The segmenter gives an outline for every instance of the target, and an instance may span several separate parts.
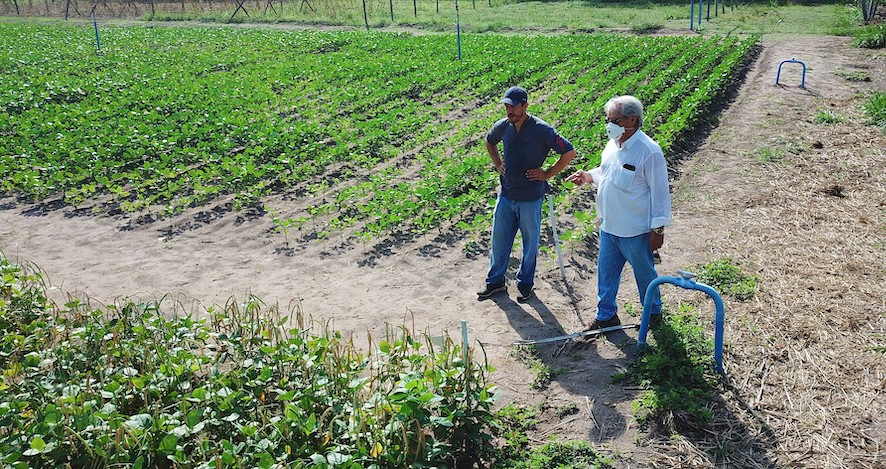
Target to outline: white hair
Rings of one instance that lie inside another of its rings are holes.
[[[630,117],[634,116],[638,117],[638,128],[642,127],[644,119],[643,110],[643,104],[635,97],[628,95],[613,97],[605,103],[604,112],[608,114],[613,111],[617,111],[624,117]]]

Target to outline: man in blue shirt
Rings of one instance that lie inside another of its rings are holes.
[[[500,190],[494,211],[490,266],[486,279],[486,288],[478,293],[478,300],[484,300],[507,290],[505,275],[517,231],[521,232],[523,248],[522,261],[517,275],[518,301],[524,304],[533,297],[534,279],[541,227],[543,199],[549,188],[547,180],[559,173],[574,159],[576,153],[571,143],[560,135],[551,125],[527,112],[528,98],[527,91],[517,85],[506,90],[501,102],[505,105],[506,117],[496,122],[486,137],[486,147],[493,164],[500,175]],[[554,165],[545,170],[541,168],[551,150],[561,155]],[[503,142],[504,158],[499,155],[498,142]]]
[[[664,228],[671,222],[671,202],[666,161],[660,146],[641,130],[643,119],[643,104],[633,96],[619,96],[608,101],[605,106],[607,135],[610,139],[602,152],[601,165],[588,172],[579,170],[566,179],[580,185],[593,182],[597,188],[596,198],[597,214],[601,220],[598,262],[598,302],[595,319],[588,330],[618,325],[616,297],[619,287],[622,271],[626,262],[631,264],[642,304],[648,285],[658,276],[654,266],[654,251],[662,246],[664,239]],[[651,307],[653,325],[660,321],[662,309],[661,293],[656,289]]]

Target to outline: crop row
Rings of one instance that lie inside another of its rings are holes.
[[[96,309],[72,297],[62,308],[50,305],[41,276],[28,266],[18,266],[0,256],[0,365],[4,378],[0,386],[0,459],[4,468],[65,467],[233,467],[341,467],[453,467],[456,457],[488,458],[495,452],[492,437],[498,421],[490,409],[498,396],[479,351],[467,350],[446,337],[442,344],[421,333],[391,327],[377,340],[370,339],[370,352],[362,352],[340,333],[305,320],[299,311],[288,315],[253,298],[241,304],[231,301],[223,308],[187,313],[161,304],[132,302]]]
[[[531,111],[557,126],[579,149],[581,166],[592,165],[603,143],[602,104],[613,95],[628,93],[638,95],[648,106],[646,130],[668,150],[704,113],[730,82],[755,40],[597,35],[534,37],[467,36],[463,42],[463,60],[455,60],[454,36],[203,28],[109,28],[103,31],[101,56],[93,49],[91,30],[81,27],[3,24],[0,29],[0,171],[4,176],[0,191],[34,199],[59,198],[73,205],[136,213],[173,213],[231,196],[237,205],[255,204],[270,193],[291,192],[299,200],[280,214],[303,223],[312,220],[319,234],[348,229],[368,238],[390,231],[422,232],[449,224],[469,226],[487,204],[497,182],[479,139],[503,111],[497,101],[503,89],[518,82],[531,91]]]

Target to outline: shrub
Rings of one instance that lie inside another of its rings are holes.
[[[729,258],[724,258],[699,267],[696,281],[707,284],[716,290],[722,295],[726,296],[730,296],[738,300],[744,301],[754,297],[757,287],[755,277],[742,273],[739,267],[734,264]]]
[[[299,313],[285,318],[253,297],[240,306],[232,302],[222,310],[208,310],[206,319],[178,315],[168,318],[158,303],[128,303],[97,310],[75,300],[58,310],[47,305],[39,275],[1,260],[0,320],[5,328],[2,353],[3,382],[0,386],[0,458],[6,467],[100,467],[122,465],[137,467],[269,467],[273,465],[359,468],[363,467],[452,466],[491,457],[495,388],[486,381],[489,368],[464,359],[463,348],[449,340],[433,349],[428,338],[391,328],[375,350],[365,355],[334,331],[313,332]]]
[[[854,34],[853,45],[860,48],[876,49],[886,47],[886,24],[864,28]]]
[[[709,404],[711,392],[716,380],[713,370],[711,341],[705,338],[703,323],[692,306],[681,304],[677,311],[665,313],[661,324],[652,331],[656,342],[631,364],[628,372],[614,376],[614,380],[629,380],[647,389],[632,404],[637,422],[645,424],[661,419],[675,422],[679,430],[682,426],[697,428],[712,420]]]
[[[886,92],[876,92],[864,107],[867,115],[871,124],[886,128]]]

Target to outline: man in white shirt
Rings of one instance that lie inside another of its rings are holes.
[[[640,297],[640,303],[644,301],[647,287],[658,275],[654,266],[654,251],[662,246],[664,239],[664,227],[671,223],[671,203],[666,162],[660,146],[641,130],[643,119],[643,104],[633,96],[619,96],[608,101],[605,106],[607,135],[611,138],[602,152],[601,165],[589,171],[578,171],[566,179],[580,185],[592,183],[597,187],[596,197],[597,215],[601,219],[598,264],[598,302],[595,319],[588,329],[596,329],[619,325],[616,300],[622,271],[626,261],[632,266]],[[662,306],[660,292],[656,289],[651,307],[652,323],[657,324],[661,318]]]

